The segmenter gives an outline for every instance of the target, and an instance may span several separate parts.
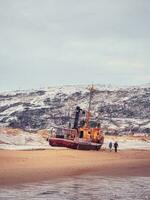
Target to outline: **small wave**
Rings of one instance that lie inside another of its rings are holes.
[[[85,200],[124,200],[150,200],[150,177],[119,177],[85,176],[78,176],[73,178],[68,178],[59,182],[41,182],[39,183],[26,185],[18,187],[4,188],[0,188],[0,199],[7,200],[17,200],[15,199],[24,200],[28,199],[33,200],[60,200],[58,199],[65,200],[74,200],[78,199]]]

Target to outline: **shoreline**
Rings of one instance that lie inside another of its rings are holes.
[[[0,150],[0,187],[5,186],[28,183],[44,181],[53,181],[68,177],[72,177],[78,175],[82,175],[86,174],[90,175],[111,176],[145,176],[150,177],[150,150],[122,150],[117,153],[113,152],[105,151],[80,151],[68,149],[63,150],[54,150],[22,151]]]

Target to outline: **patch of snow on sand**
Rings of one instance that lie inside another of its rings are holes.
[[[56,147],[57,148],[49,146],[48,142],[43,138],[40,136],[36,134],[30,133],[22,133],[18,135],[12,135],[4,133],[0,133],[0,149],[17,150],[30,150],[47,149],[59,149]]]
[[[103,145],[103,149],[104,148],[108,149],[109,147],[109,142],[111,141],[113,144],[116,140],[117,141],[119,146],[118,149],[122,150],[129,149],[146,150],[150,150],[150,141],[146,140],[148,141],[136,140],[137,139],[133,140],[128,139],[122,140],[112,139],[112,140],[107,138],[106,140],[105,138],[105,141]]]
[[[9,129],[4,129],[0,130],[0,149],[20,150],[27,150],[46,149],[65,149],[67,148],[59,147],[51,147],[46,139],[43,138],[40,134],[30,133],[27,132]],[[143,149],[150,150],[150,139],[146,138],[132,137],[133,138],[127,137],[118,137],[112,136],[114,137],[109,136],[105,136],[104,144],[103,144],[102,148],[104,149],[108,149],[108,145],[111,140],[114,144],[114,142],[117,141],[119,145],[119,149],[123,150],[124,149]]]

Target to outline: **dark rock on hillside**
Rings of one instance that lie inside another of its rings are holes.
[[[28,91],[19,92],[10,94],[0,94],[0,125],[4,126],[8,126],[16,128],[21,128],[25,130],[35,130],[48,128],[54,125],[59,126],[68,126],[70,120],[73,124],[75,108],[78,104],[84,110],[88,109],[89,94],[86,89],[86,87],[82,90],[74,88],[70,89],[66,87],[57,90],[53,89]],[[93,116],[93,120],[99,120],[105,132],[118,133],[116,134],[133,132],[150,133],[150,91],[150,87],[141,87],[121,88],[115,89],[98,87],[94,94],[92,105]],[[143,125],[141,124],[146,123]]]

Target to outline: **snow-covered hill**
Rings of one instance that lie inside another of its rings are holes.
[[[74,116],[74,112],[77,105],[86,110],[88,106],[89,94],[87,89],[87,85],[78,86],[74,86],[52,87],[44,89],[36,90],[24,91],[6,92],[0,94],[0,127],[7,127],[20,128],[27,131],[32,131],[36,130],[49,128],[54,125],[67,126],[70,119],[73,123]],[[93,115],[93,119],[100,121],[104,132],[123,134],[124,133],[145,133],[150,134],[150,84],[145,85],[128,87],[116,87],[101,85],[95,85],[96,91],[94,96],[92,105]]]

